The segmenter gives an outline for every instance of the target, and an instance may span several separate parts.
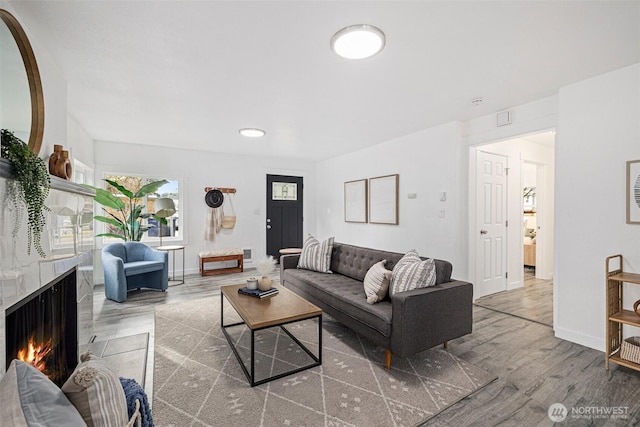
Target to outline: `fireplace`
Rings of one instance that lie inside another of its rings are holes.
[[[40,370],[60,387],[74,370],[78,362],[78,323],[76,266],[68,271],[19,302],[6,309],[5,315],[6,335],[6,362],[7,368],[13,359],[20,359],[31,364]]]

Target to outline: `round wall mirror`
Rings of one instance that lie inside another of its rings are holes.
[[[19,138],[28,143],[29,148],[36,154],[40,152],[44,129],[44,102],[42,86],[39,72],[34,53],[26,34],[20,24],[14,16],[4,9],[0,9],[0,18],[4,24],[0,24],[0,128],[10,130]]]

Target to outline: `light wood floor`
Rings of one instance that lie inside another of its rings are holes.
[[[474,329],[472,334],[449,342],[449,351],[464,360],[486,369],[498,376],[497,380],[449,408],[424,425],[430,426],[545,426],[553,424],[546,413],[552,403],[563,403],[570,410],[593,411],[616,407],[626,408],[629,418],[622,420],[588,418],[580,419],[569,417],[558,426],[621,426],[640,424],[640,373],[615,365],[608,371],[604,370],[604,353],[555,338],[549,326],[474,305]],[[150,348],[153,349],[153,328],[154,306],[161,304],[168,304],[218,295],[220,285],[243,282],[245,278],[256,274],[255,270],[248,270],[244,273],[209,277],[187,276],[185,285],[171,286],[166,293],[150,291],[130,292],[126,302],[121,304],[105,300],[102,286],[96,286],[94,293],[94,323],[97,340],[146,332],[150,332]],[[145,389],[153,390],[148,379]],[[153,353],[149,354],[149,362],[153,362]],[[152,372],[152,364],[147,370]]]
[[[517,289],[501,292],[476,299],[475,304],[479,306],[537,322],[549,326],[553,326],[553,282],[549,280],[535,279],[535,271],[527,268],[525,271],[523,287]]]

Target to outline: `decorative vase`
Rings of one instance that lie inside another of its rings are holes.
[[[71,162],[69,158],[69,152],[63,149],[60,154],[56,161],[55,165],[55,169],[53,175],[57,176],[64,179],[69,180],[71,179],[72,171],[72,167]]]
[[[258,281],[258,289],[262,291],[266,291],[272,287],[272,280],[267,276],[262,276]]]
[[[56,145],[58,144],[54,145],[54,150],[50,157],[49,158],[49,163],[48,165],[49,173],[58,176],[55,174],[56,168],[56,163],[61,156],[62,149],[62,145]]]

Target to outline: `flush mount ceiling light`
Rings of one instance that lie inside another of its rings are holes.
[[[243,136],[247,137],[256,138],[264,136],[266,133],[264,130],[256,128],[244,128],[239,130],[239,133]]]
[[[331,39],[331,47],[334,52],[340,56],[349,59],[364,59],[375,55],[381,51],[385,45],[385,35],[381,30],[374,26],[363,24],[346,27],[338,31]]]

